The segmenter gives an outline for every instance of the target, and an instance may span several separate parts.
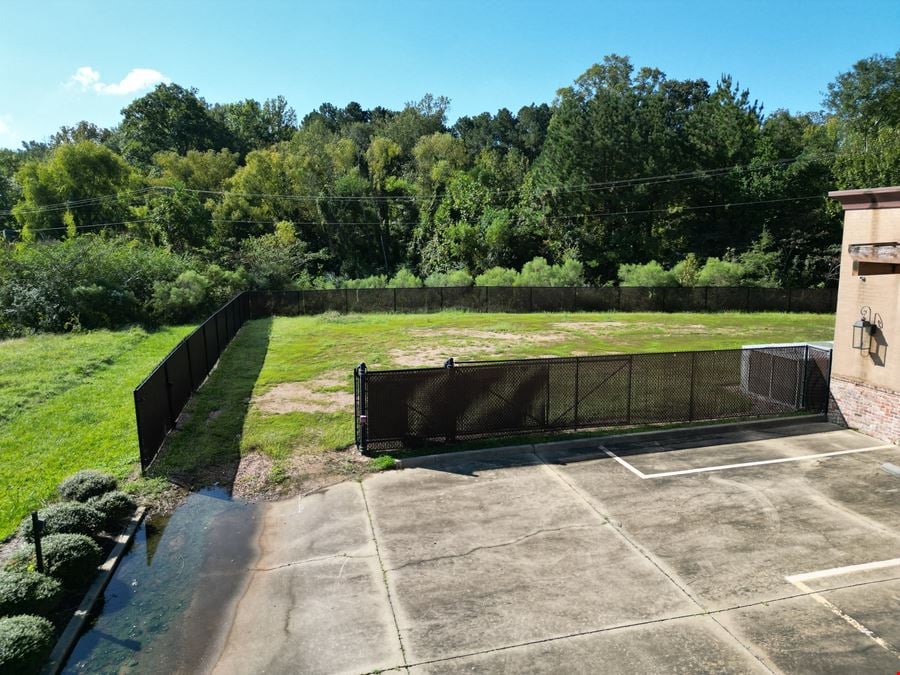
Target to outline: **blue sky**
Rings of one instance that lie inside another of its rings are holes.
[[[671,78],[703,77],[714,82],[724,71],[730,74],[770,111],[779,108],[801,111],[818,109],[828,82],[856,61],[875,53],[894,54],[900,46],[900,2],[878,0],[849,2],[769,0],[569,2],[414,1],[326,2],[284,1],[97,1],[5,0],[0,6],[0,146],[17,147],[22,140],[45,138],[60,126],[87,119],[105,126],[117,124],[121,108],[162,78],[198,89],[209,102],[284,95],[301,116],[324,101],[398,107],[429,92],[451,97],[450,121],[461,115],[552,100],[556,90],[611,52],[629,55],[636,66],[657,66]]]

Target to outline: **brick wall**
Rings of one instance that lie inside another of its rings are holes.
[[[833,376],[830,383],[831,397],[829,408],[829,420],[836,423],[846,425],[863,433],[889,443],[900,443],[900,392],[895,391]]]

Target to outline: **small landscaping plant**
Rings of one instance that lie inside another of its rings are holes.
[[[61,502],[49,506],[39,512],[39,518],[44,521],[43,535],[62,534],[81,534],[91,536],[97,533],[103,527],[104,517],[100,511],[92,506],[76,502]],[[23,519],[19,529],[20,535],[27,541],[32,542],[34,538],[33,525],[30,516]]]
[[[58,580],[40,573],[27,571],[23,572],[6,570],[0,572],[0,616],[23,614],[45,615],[53,611],[58,605],[61,599],[63,592],[62,586]]]
[[[104,494],[90,499],[87,504],[98,511],[102,516],[104,529],[110,530],[130,516],[135,510],[137,506],[134,500],[123,492],[116,490]]]
[[[52,624],[47,620],[37,616],[23,615],[4,618],[0,618],[0,672],[22,674],[39,673],[54,644],[54,633]]]
[[[118,487],[116,481],[112,476],[92,470],[84,470],[76,473],[62,481],[58,488],[58,492],[64,499],[84,502],[90,499],[112,491]]]
[[[94,578],[102,556],[101,548],[89,537],[81,534],[54,534],[42,538],[42,549],[46,573],[60,580],[66,589],[80,589]],[[33,545],[27,545],[14,552],[7,564],[8,568],[15,571],[35,570],[35,550]]]

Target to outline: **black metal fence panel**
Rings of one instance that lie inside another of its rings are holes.
[[[597,312],[610,311],[614,311],[619,309],[619,288],[609,287],[602,287],[598,288],[588,287],[576,288],[576,311],[583,311]]]
[[[155,458],[167,435],[175,427],[178,417],[194,392],[198,389],[217,362],[219,357],[239,329],[250,317],[253,311],[261,311],[260,303],[270,300],[251,294],[241,294],[220,309],[178,344],[146,379],[134,391],[134,396],[140,458],[142,470],[147,468]]]
[[[668,288],[616,287],[446,287],[442,288],[413,288],[337,289],[293,291],[254,291],[247,294],[248,309],[254,318],[276,315],[318,314],[330,311],[363,313],[378,312],[434,312],[446,309],[498,312],[636,311],[691,312],[718,311],[796,311],[826,313],[834,312],[836,305],[836,289],[780,289],[749,287],[674,287]]]
[[[354,373],[357,442],[364,452],[447,443],[468,439],[570,430],[761,417],[801,412],[824,412],[827,405],[827,388],[830,351],[804,346],[766,348],[457,363],[443,368],[373,371],[360,367]]]
[[[378,429],[394,430],[394,435],[376,443],[415,443],[417,439],[450,438],[569,428],[678,421],[684,419],[765,414],[773,406],[810,406],[827,396],[831,352],[819,352],[806,358],[805,370],[798,370],[796,356],[718,357],[723,361],[714,368],[706,356],[692,359],[694,380],[668,378],[667,372],[683,372],[686,358],[682,355],[556,359],[553,365],[518,362],[515,367],[496,365],[465,366],[470,375],[432,375],[427,388],[413,376],[395,376],[396,399],[410,402],[401,412],[391,407],[391,395],[375,403],[371,418]],[[245,292],[226,304],[183,340],[134,392],[142,468],[149,466],[191,395],[201,385],[241,326],[250,318],[336,312],[429,312],[450,309],[503,312],[558,311],[785,311],[834,312],[836,289],[692,288],[638,288],[451,287],[402,289],[351,289]],[[452,423],[429,408],[430,395],[446,396],[452,394],[445,406]],[[724,370],[732,373],[735,358],[742,362],[742,377],[722,380]],[[379,383],[378,372],[359,377],[359,390],[370,376]],[[484,389],[474,400],[467,399],[478,386]]]

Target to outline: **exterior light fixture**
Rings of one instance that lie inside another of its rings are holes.
[[[870,352],[871,343],[874,335],[877,329],[871,320],[872,316],[871,308],[867,306],[860,309],[861,318],[853,324],[853,331],[852,344],[853,348],[862,351]]]

